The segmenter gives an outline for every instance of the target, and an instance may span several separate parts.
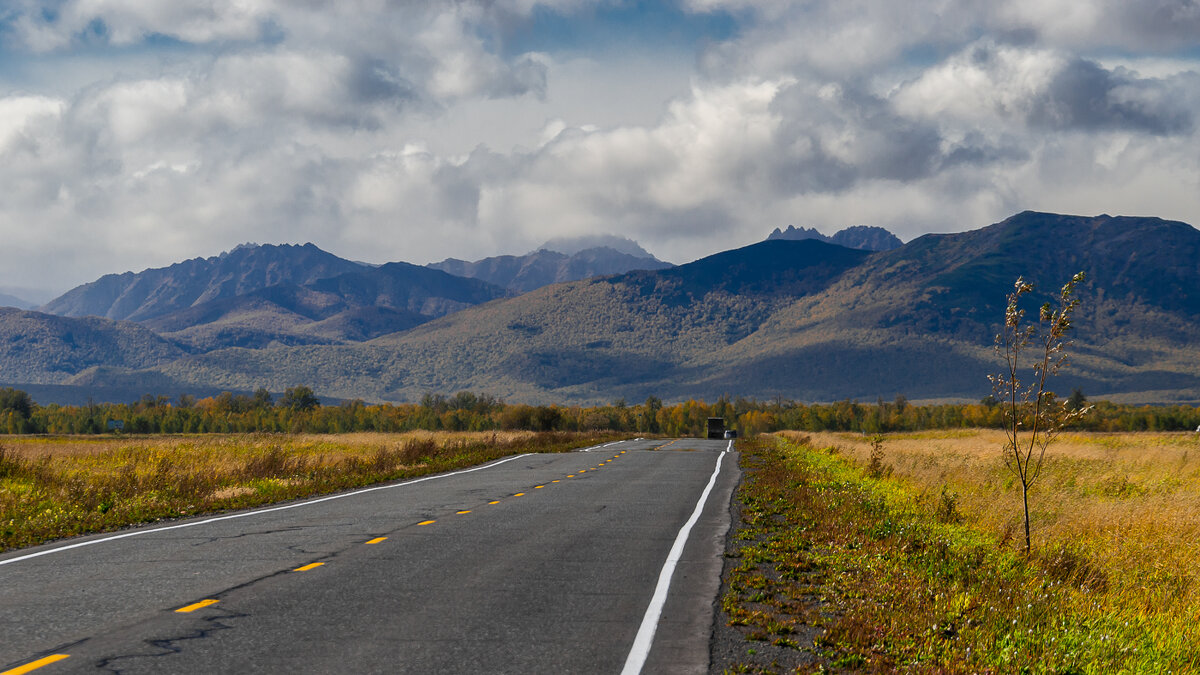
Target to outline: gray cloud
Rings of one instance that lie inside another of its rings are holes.
[[[355,102],[364,103],[390,102],[397,105],[417,99],[419,94],[416,86],[399,72],[397,68],[383,60],[367,58],[354,63],[347,83],[349,92],[353,95]]]
[[[1134,26],[1139,34],[1147,37],[1143,47],[1160,47],[1165,44],[1171,46],[1194,46],[1200,31],[1200,4],[1194,0],[1156,0],[1151,2],[1121,3],[1125,18]]]
[[[1193,112],[1175,102],[1160,81],[1137,79],[1125,73],[1106,70],[1092,61],[1078,58],[1072,60],[1056,74],[1042,97],[1034,102],[1028,114],[1030,124],[1053,129],[1121,129],[1161,135],[1171,135],[1190,132],[1193,127]]]

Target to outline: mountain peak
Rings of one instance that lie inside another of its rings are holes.
[[[361,264],[339,258],[309,243],[302,245],[263,245],[248,243],[211,258],[196,258],[165,267],[105,276],[71,290],[46,304],[41,311],[64,316],[78,317],[92,315],[115,319],[143,320],[166,314],[212,300],[236,296],[279,284],[291,283],[300,285],[364,268]]]
[[[0,292],[0,307],[11,307],[25,310],[32,309],[36,304],[17,296]]]
[[[224,257],[228,255],[236,253],[243,250],[260,248],[260,245],[256,242],[247,242],[239,244],[229,251],[222,253],[219,257]]]
[[[615,235],[586,235],[574,237],[560,237],[549,240],[535,250],[549,250],[571,256],[585,250],[597,248],[607,248],[630,256],[652,260],[658,260],[655,256],[648,252],[632,239]]]
[[[885,251],[895,249],[903,245],[902,241],[889,231],[881,227],[867,226],[851,226],[843,229],[831,236],[826,236],[814,228],[796,227],[790,224],[786,230],[774,229],[766,240],[795,240],[814,239],[855,249],[874,251]]]
[[[499,256],[468,262],[451,258],[428,266],[455,275],[478,279],[503,287],[514,293],[524,293],[550,284],[638,270],[671,268],[669,263],[660,261],[631,240],[609,235],[556,239],[523,256]]]
[[[311,242],[307,242],[303,244],[291,244],[287,243],[275,244],[260,244],[256,242],[244,242],[214,257],[218,259],[222,259],[239,254],[250,255],[260,252],[275,252],[304,251],[331,255]]]

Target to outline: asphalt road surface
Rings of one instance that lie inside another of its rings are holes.
[[[214,673],[707,673],[709,640],[728,521],[728,503],[739,474],[728,440],[624,441],[576,453],[520,455],[472,469],[299,502],[71,540],[0,555],[0,673]]]

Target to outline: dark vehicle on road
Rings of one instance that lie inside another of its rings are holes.
[[[707,439],[723,439],[725,432],[725,422],[724,418],[718,417],[709,417],[707,420]]]

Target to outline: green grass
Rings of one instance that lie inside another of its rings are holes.
[[[768,666],[751,659],[730,669],[734,672],[787,672],[812,654],[819,664],[803,669],[860,672],[962,673],[1180,673],[1200,670],[1200,632],[1176,611],[1157,607],[1152,593],[1138,598],[1106,584],[1106,573],[1072,546],[1057,546],[1026,557],[957,513],[953,494],[934,499],[903,477],[872,477],[864,465],[847,458],[833,446],[819,449],[802,438],[762,437],[740,444],[747,479],[740,493],[745,527],[735,535],[741,544],[723,603],[728,618],[749,640],[783,646],[795,641],[795,658]],[[1148,581],[1154,574],[1154,560],[1143,560],[1143,572]],[[791,635],[817,636],[806,643],[792,640]]]

